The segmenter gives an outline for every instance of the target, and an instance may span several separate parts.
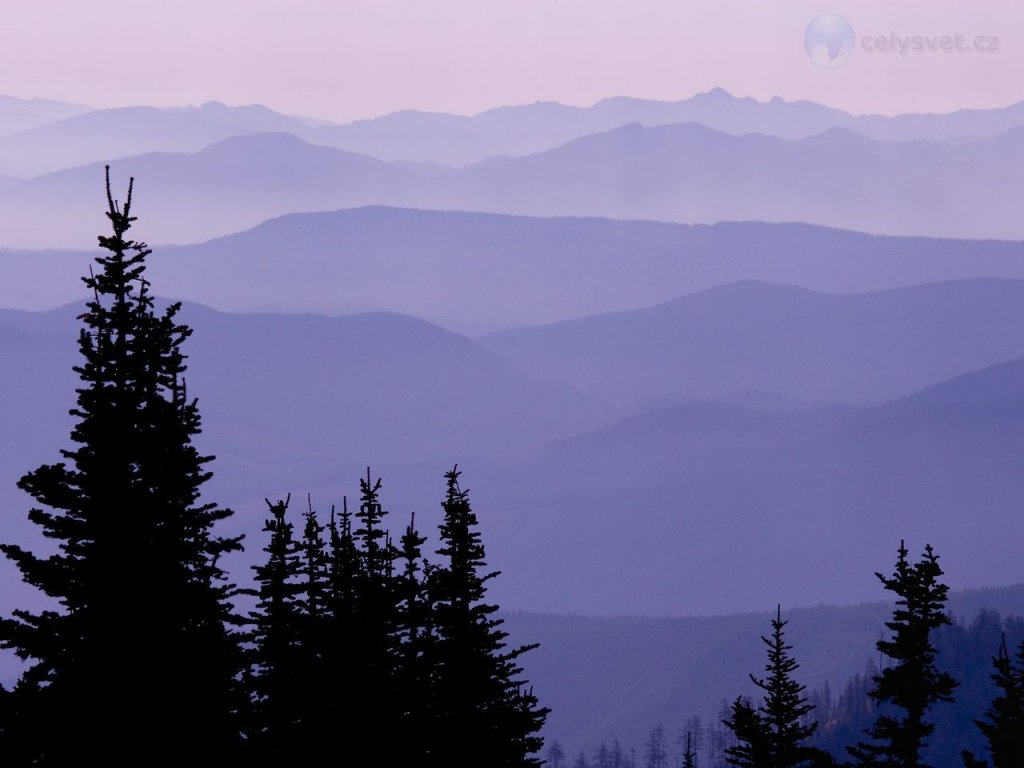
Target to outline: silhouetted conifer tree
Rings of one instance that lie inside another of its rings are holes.
[[[705,730],[700,717],[695,715],[687,719],[685,726],[679,730],[678,734],[679,746],[685,750],[687,743],[691,743],[695,753],[699,753],[703,745]]]
[[[771,756],[768,730],[758,710],[747,700],[740,696],[733,701],[728,716],[721,722],[734,735],[735,743],[724,750],[726,764],[740,768],[765,768],[770,765]]]
[[[771,765],[777,768],[801,768],[805,766],[826,765],[832,762],[831,758],[819,750],[807,746],[805,742],[812,737],[817,728],[817,722],[805,724],[807,718],[814,708],[804,695],[805,686],[794,680],[791,676],[800,665],[788,654],[792,647],[784,641],[784,629],[788,622],[781,620],[781,606],[777,606],[777,616],[772,621],[772,636],[760,638],[767,648],[768,660],[765,668],[768,677],[761,679],[750,676],[755,685],[765,692],[760,709],[760,715],[767,734]]]
[[[324,536],[325,526],[320,523],[308,495],[301,544],[301,575],[303,602],[301,636],[301,675],[303,692],[302,703],[303,720],[309,733],[321,733],[328,725],[329,699],[332,694],[326,669],[328,634],[330,624],[329,601],[329,558]]]
[[[681,768],[696,768],[696,761],[697,757],[696,752],[696,748],[692,741],[692,735],[690,731],[686,731],[686,735]]]
[[[1016,663],[1011,659],[1004,635],[998,654],[993,660],[994,671],[992,678],[1000,692],[985,713],[986,720],[975,722],[986,738],[993,768],[1016,768],[1024,765],[1024,643],[1020,646],[1016,654]],[[988,763],[977,759],[969,752],[964,752],[963,757],[966,768],[984,768]]]
[[[499,574],[485,571],[485,552],[467,491],[460,488],[458,467],[446,474],[447,492],[443,505],[444,517],[440,530],[441,547],[437,552],[445,560],[432,569],[430,581],[436,637],[432,650],[435,677],[434,696],[437,752],[432,763],[447,768],[470,768],[485,764],[494,768],[537,766],[541,761],[533,755],[543,746],[538,733],[549,710],[540,707],[531,690],[524,690],[517,659],[536,645],[506,649],[507,633],[500,629],[502,621],[493,616],[499,607],[486,603],[486,583]]]
[[[294,539],[292,523],[286,520],[289,498],[275,503],[267,502],[270,513],[263,530],[271,536],[264,550],[267,555],[265,563],[254,567],[256,577],[258,602],[252,614],[252,670],[250,676],[254,710],[252,738],[260,762],[273,763],[294,755],[301,738],[307,666],[304,657],[306,649],[302,630],[306,627],[303,594],[305,586],[300,580],[302,546]]]
[[[348,696],[359,704],[349,713],[354,744],[379,745],[390,737],[395,723],[400,722],[402,705],[397,689],[397,670],[400,663],[398,602],[394,566],[398,554],[383,524],[387,514],[380,501],[381,479],[374,480],[368,467],[366,478],[360,480],[360,504],[355,516],[356,525],[351,534],[353,542],[358,551],[359,563],[355,584],[354,614],[351,629],[354,642],[353,653],[347,664]]]
[[[944,609],[949,588],[939,581],[942,571],[932,547],[928,544],[921,559],[914,565],[907,560],[908,551],[901,540],[894,574],[890,577],[875,573],[885,588],[898,596],[892,620],[885,623],[893,637],[877,642],[877,649],[896,663],[875,675],[870,697],[883,706],[872,727],[865,733],[872,742],[863,742],[848,750],[860,766],[898,766],[902,768],[925,768],[920,753],[935,726],[925,719],[934,703],[951,701],[956,682],[949,674],[939,671],[936,665],[937,652],[932,642],[932,634],[937,628],[952,623]]]
[[[303,590],[305,601],[305,615],[310,626],[307,631],[310,635],[318,631],[317,624],[325,619],[328,609],[327,604],[329,565],[325,541],[323,535],[325,528],[320,522],[310,500],[307,509],[304,515],[304,524],[301,545]]]
[[[356,657],[358,624],[357,605],[362,575],[362,565],[359,551],[353,538],[351,514],[348,509],[347,499],[342,498],[342,512],[337,516],[333,507],[328,524],[327,581],[325,600],[325,615],[320,627],[321,634],[317,641],[322,653],[321,667],[324,697],[319,706],[320,716],[342,742],[352,738],[353,728],[351,724],[357,721],[354,712],[364,705],[355,694],[360,677],[352,668],[359,663]]]
[[[229,601],[233,588],[218,565],[221,555],[239,548],[239,539],[217,537],[212,529],[231,512],[200,500],[200,487],[211,476],[191,440],[200,430],[199,410],[184,388],[185,359],[181,346],[192,330],[177,321],[178,303],[157,313],[145,274],[146,244],[124,238],[133,222],[131,182],[123,208],[112,197],[107,169],[107,213],[113,234],[100,237],[99,273],[83,279],[92,296],[78,340],[82,361],[75,369],[80,379],[71,449],[62,451],[63,462],[39,467],[22,478],[18,485],[40,504],[28,516],[57,547],[53,554],[37,555],[13,544],[1,547],[27,581],[53,600],[53,608],[36,612],[21,610],[0,623],[0,644],[31,663],[19,685],[22,745],[39,764],[57,766],[90,764],[119,765],[156,755],[172,763],[222,759],[237,746],[239,693],[236,678],[242,666],[238,645],[228,626],[236,622]]]
[[[427,761],[433,749],[433,727],[431,645],[433,641],[432,608],[424,580],[426,567],[422,555],[422,546],[427,540],[416,530],[414,514],[400,540],[399,559],[402,568],[396,575],[398,636],[396,682],[401,718],[399,728],[403,735],[396,757],[396,763],[422,764]]]
[[[737,743],[727,754],[731,765],[773,768],[809,768],[813,766],[830,765],[833,761],[826,753],[804,744],[816,731],[817,723],[805,723],[814,708],[803,694],[805,687],[793,679],[792,675],[799,665],[788,653],[793,648],[784,640],[784,629],[788,622],[781,620],[781,607],[777,607],[777,615],[771,622],[772,636],[760,638],[767,648],[768,660],[765,669],[768,674],[763,680],[750,674],[751,681],[764,692],[762,703],[755,709],[741,698],[734,702],[731,715],[725,723],[734,733]]]
[[[330,645],[344,655],[351,650],[357,598],[361,576],[361,559],[352,533],[351,516],[347,506],[347,499],[343,499],[342,513],[336,517],[333,507],[328,527],[328,541],[326,614],[331,625],[329,631]]]

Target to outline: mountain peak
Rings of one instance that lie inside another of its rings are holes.
[[[731,101],[737,98],[720,86],[711,89],[705,92],[696,93],[691,100],[714,101]]]

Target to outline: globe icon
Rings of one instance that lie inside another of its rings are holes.
[[[824,68],[836,68],[844,66],[852,54],[855,44],[854,30],[851,25],[844,17],[833,14],[826,14],[813,19],[808,25],[804,34],[804,47],[811,60],[816,66]]]

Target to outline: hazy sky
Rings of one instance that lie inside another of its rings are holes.
[[[585,105],[612,94],[676,100],[719,85],[738,95],[811,99],[856,112],[946,111],[963,106],[996,107],[1024,99],[1024,3],[1015,0],[553,0],[103,0],[36,0],[5,3],[0,30],[0,93],[24,97],[40,96],[103,106],[135,104],[175,105],[217,100],[232,104],[261,102],[281,111],[344,120],[406,108],[472,113],[497,105],[549,100]],[[840,13],[852,23],[858,44],[848,65],[838,70],[814,68],[803,49],[803,31],[810,20],[822,13]],[[880,53],[863,50],[863,37],[961,34],[965,40],[998,37],[999,52]]]

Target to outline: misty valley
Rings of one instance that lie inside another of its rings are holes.
[[[889,116],[854,114],[807,101],[741,99],[718,88],[678,102],[617,98],[578,108],[545,102],[460,116],[410,110],[345,124],[279,113],[261,105],[97,109],[53,100],[0,98],[0,498],[0,762],[14,766],[147,765],[147,754],[196,765],[319,765],[328,743],[346,746],[335,764],[456,768],[545,765],[551,768],[1020,768],[1024,763],[1024,263],[1024,102],[1003,108]]]

